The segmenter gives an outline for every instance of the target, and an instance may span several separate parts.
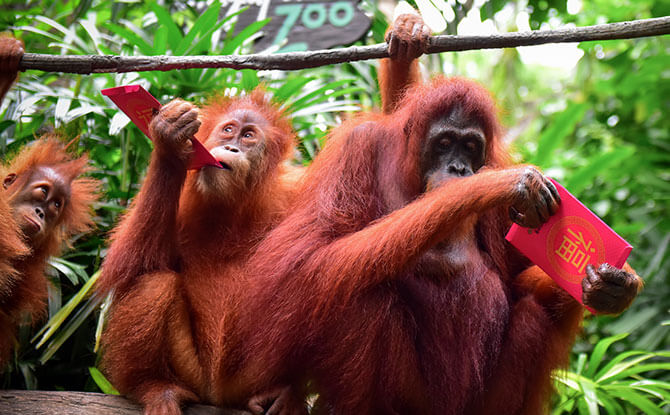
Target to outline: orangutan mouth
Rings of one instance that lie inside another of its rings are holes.
[[[232,170],[231,166],[226,163],[222,161],[218,160],[218,161],[222,168],[228,170]]]

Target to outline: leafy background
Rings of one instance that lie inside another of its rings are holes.
[[[537,164],[561,182],[635,247],[629,261],[644,278],[647,286],[630,309],[620,317],[586,317],[583,334],[574,347],[570,368],[557,372],[554,413],[669,414],[670,269],[670,101],[670,36],[586,43],[579,45],[584,54],[573,71],[565,72],[524,62],[517,49],[422,56],[425,71],[467,76],[478,80],[495,92],[508,130],[507,138],[519,160]],[[360,62],[293,72],[214,69],[81,76],[27,71],[0,106],[0,153],[10,154],[42,132],[54,128],[77,140],[79,150],[89,152],[95,168],[93,175],[104,182],[104,197],[96,207],[97,231],[75,238],[72,249],[51,260],[48,273],[54,284],[50,289],[48,322],[20,329],[20,347],[1,381],[4,388],[97,391],[114,392],[96,368],[96,345],[107,304],[87,297],[105,253],[105,236],[138,189],[150,156],[151,144],[99,91],[104,88],[139,82],[163,103],[178,97],[201,103],[210,93],[224,89],[234,95],[251,89],[261,81],[289,111],[301,141],[295,163],[308,163],[322,145],[325,132],[348,113],[377,106],[376,62]],[[0,30],[9,31],[24,40],[27,52],[57,54],[182,55],[250,53],[253,36],[265,23],[234,29],[234,16],[227,16],[218,1],[133,1],[88,0],[77,2],[3,0],[0,10]],[[533,29],[588,25],[670,15],[670,2],[646,0],[500,0],[418,0],[414,5],[448,34],[458,34],[462,19],[477,17],[500,31],[515,31],[520,18]],[[375,3],[364,0],[363,7],[374,21],[364,43],[380,43],[388,22]]]

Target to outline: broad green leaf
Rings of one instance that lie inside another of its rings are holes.
[[[623,333],[618,335],[613,336],[600,340],[596,345],[593,351],[589,360],[588,368],[584,373],[585,376],[592,378],[601,362],[606,352],[610,345],[617,341],[621,340],[627,337],[629,335],[627,333]]]
[[[153,55],[154,53],[153,47],[147,43],[144,39],[132,31],[126,28],[112,23],[106,22],[103,23],[103,27],[126,40],[129,44],[137,47],[142,54],[149,56]]]
[[[113,298],[113,292],[110,292],[106,297],[102,303],[101,308],[96,327],[94,352],[98,352],[100,346],[100,342],[105,322],[106,322],[106,316],[108,311],[111,306]]]
[[[646,415],[665,415],[665,412],[650,400],[634,390],[625,386],[618,387],[610,386],[607,391],[611,395],[629,402],[642,411]]]
[[[164,26],[159,26],[155,32],[154,39],[153,54],[158,55],[163,55],[166,53],[168,44],[168,29]]]
[[[256,70],[246,69],[241,71],[242,79],[242,85],[243,90],[248,91],[252,90],[259,85],[259,80]]]
[[[294,95],[303,88],[306,84],[315,79],[314,77],[306,76],[302,76],[287,80],[283,85],[276,90],[273,94],[274,99],[280,102],[284,102]]]
[[[182,40],[182,35],[180,30],[174,22],[170,14],[167,10],[160,6],[156,3],[152,1],[149,6],[156,16],[161,27],[167,29],[167,38],[168,44],[171,50],[175,50],[179,45]]]
[[[63,96],[58,98],[55,109],[54,116],[57,121],[65,120],[67,112],[69,111],[72,100],[70,97]]]
[[[88,19],[78,21],[85,30],[93,42],[93,45],[97,54],[103,54],[99,46],[102,42],[102,36],[97,27],[95,23],[95,13],[90,13]]]
[[[599,404],[601,404],[605,410],[604,413],[607,415],[625,415],[624,409],[620,403],[614,398],[601,391],[598,395],[599,400]]]
[[[577,391],[581,393],[581,389],[579,381],[582,377],[572,372],[564,370],[556,370],[553,374],[553,379],[563,384],[572,390]]]
[[[54,34],[29,26],[20,26],[16,29],[18,30],[30,32],[38,34],[55,41],[60,42],[62,39],[58,36]]]
[[[254,22],[240,31],[234,38],[229,41],[225,43],[222,53],[225,54],[233,54],[236,50],[239,47],[250,37],[257,32],[267,24],[272,19],[268,18],[263,20]]]
[[[580,415],[589,415],[589,409],[586,402],[583,398],[582,394],[582,398],[577,400],[577,410]]]
[[[104,163],[105,167],[110,169],[115,167],[121,160],[122,155],[121,153],[121,149],[117,148],[108,148],[100,145],[93,148],[91,152],[92,156],[97,160]]]
[[[580,379],[579,383],[581,387],[583,394],[583,399],[587,405],[589,415],[599,415],[598,398],[596,390],[597,386],[592,382],[588,381],[585,379]]]
[[[4,131],[8,128],[14,125],[14,122],[10,120],[2,120],[4,121],[0,121],[0,133]],[[4,151],[6,150],[3,144],[3,148],[0,150]]]
[[[333,102],[325,102],[313,105],[306,106],[306,107],[300,110],[296,111],[291,115],[294,117],[299,117],[317,114],[321,114],[329,112],[341,112],[352,111],[352,112],[360,110],[360,108],[355,101],[335,101]]]
[[[221,89],[229,85],[229,80],[237,71],[227,68],[220,68],[218,69],[208,69],[204,70],[199,80],[198,81],[200,85],[211,84],[212,88]]]
[[[636,341],[636,345],[641,348],[647,350],[654,350],[659,348],[666,344],[666,339],[670,339],[670,331],[665,327],[661,324],[652,327],[648,330]],[[663,311],[658,307],[654,307],[657,311],[657,315],[662,315]]]
[[[349,94],[354,94],[359,92],[363,92],[365,89],[360,86],[352,86],[345,88],[338,88],[334,90],[329,94],[325,94],[321,97],[316,97],[318,98],[310,102],[313,103],[321,101],[327,101],[325,100],[331,101],[341,96]]]
[[[22,374],[25,383],[28,390],[36,390],[38,382],[37,383],[37,378],[34,373],[34,363],[19,362],[19,369]]]
[[[670,400],[670,384],[667,382],[658,381],[649,379],[645,379],[645,380],[633,382],[629,382],[629,386],[642,392],[652,395],[660,400]]]
[[[66,276],[71,282],[75,286],[79,284],[79,280],[82,282],[86,282],[88,279],[88,275],[85,270],[85,267],[76,263],[68,261],[62,258],[58,257],[51,257],[49,260],[49,265],[53,267]]]
[[[61,32],[65,35],[65,42],[70,44],[74,42],[75,44],[83,50],[87,50],[86,44],[74,31],[65,27],[56,21],[45,16],[38,15],[33,18],[37,21],[44,23]]]
[[[206,33],[211,27],[215,27],[219,14],[221,6],[217,0],[201,15],[197,19],[187,34],[183,38],[178,46],[174,49],[175,55],[180,56],[184,54],[188,47],[192,45],[197,35],[201,33]],[[224,22],[230,18],[228,16],[224,21]]]
[[[101,301],[99,297],[95,296],[87,300],[84,304],[64,326],[62,329],[55,333],[49,344],[45,347],[44,352],[40,357],[39,360],[42,365],[46,363],[58,350],[69,337],[77,330],[99,305]],[[42,343],[45,340],[41,340]]]
[[[619,354],[612,358],[607,364],[600,368],[596,374],[589,375],[593,378],[598,379],[614,367],[614,366],[627,359],[634,356],[646,355],[647,353],[643,351],[627,351]]]
[[[578,356],[575,372],[576,373],[582,375],[583,373],[584,368],[586,364],[587,356],[585,353],[580,353]]]
[[[114,136],[120,133],[122,129],[126,127],[130,122],[130,118],[121,111],[117,111],[113,116],[109,125],[109,135]]]
[[[575,404],[575,400],[573,397],[562,402],[558,405],[552,410],[552,415],[559,415],[564,413],[568,413],[568,414],[572,413],[572,409],[573,409]]]
[[[56,269],[70,281],[72,285],[76,285],[78,281],[76,274],[73,269],[64,264],[57,263],[52,260],[51,259],[50,264],[51,266]]]
[[[325,99],[326,92],[330,90],[336,91],[339,88],[352,82],[352,79],[344,79],[339,81],[331,82],[313,90],[294,101],[289,105],[290,111],[296,111],[303,108],[307,106],[307,103],[315,99],[321,101]]]
[[[447,24],[440,10],[429,0],[415,0],[415,2],[423,19],[428,26],[435,32],[439,33],[446,30]]]
[[[601,380],[612,378],[616,380],[625,377],[631,377],[640,373],[657,370],[670,371],[670,363],[655,363],[639,364],[641,362],[655,356],[651,354],[617,365],[615,365],[610,372],[605,375]]]
[[[88,114],[93,113],[104,116],[104,110],[102,107],[95,105],[88,105],[82,102],[81,103],[82,105],[69,111],[64,119],[64,121],[68,123],[80,117]]]
[[[31,340],[33,343],[41,336],[41,337],[35,348],[40,348],[60,327],[67,318],[74,310],[81,301],[85,298],[100,275],[100,270],[93,274],[77,293],[72,297],[64,307],[45,324]]]
[[[89,372],[93,380],[103,393],[107,394],[116,395],[120,395],[119,391],[115,388],[97,368],[93,367],[89,367]]]
[[[479,8],[480,14],[480,19],[482,22],[488,19],[491,19],[498,12],[507,4],[507,0],[488,0]]]
[[[221,28],[225,23],[227,19],[224,19],[211,28],[205,33],[199,39],[194,45],[190,45],[186,52],[187,55],[203,53],[210,53],[212,48],[211,43],[211,37],[213,33]]]

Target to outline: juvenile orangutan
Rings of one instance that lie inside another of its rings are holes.
[[[44,274],[47,258],[59,252],[65,242],[73,235],[88,230],[93,224],[91,206],[97,199],[98,181],[79,176],[87,171],[88,157],[73,158],[66,152],[65,147],[56,136],[46,136],[26,147],[11,160],[2,165],[3,186],[0,192],[0,367],[6,364],[14,345],[16,328],[23,322],[26,314],[32,322],[45,314],[48,282]]]
[[[150,131],[155,146],[145,180],[129,211],[115,230],[97,289],[102,295],[113,291],[114,299],[103,338],[103,369],[116,388],[143,405],[145,414],[179,414],[184,402],[198,402],[231,407],[245,407],[251,395],[242,368],[238,367],[240,356],[230,351],[239,341],[236,329],[239,295],[245,288],[243,276],[248,259],[267,232],[286,215],[293,193],[284,162],[292,155],[295,135],[286,117],[267,97],[264,90],[258,89],[247,96],[239,98],[216,97],[201,109],[181,100],[175,100],[164,106],[151,122]],[[194,134],[220,163],[222,168],[207,166],[199,170],[187,172]],[[305,413],[304,402],[291,400],[289,390],[280,388],[271,394],[272,413],[287,415]]]

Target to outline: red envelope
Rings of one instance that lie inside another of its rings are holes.
[[[560,194],[561,202],[558,212],[549,219],[541,228],[534,230],[514,224],[506,236],[507,240],[534,263],[543,270],[578,301],[583,304],[581,282],[585,274],[586,265],[599,266],[603,261],[619,268],[623,266],[632,249],[630,245],[556,181],[551,179]]]
[[[104,89],[100,92],[111,99],[133,122],[144,134],[151,139],[149,132],[149,124],[153,116],[154,112],[160,109],[161,105],[153,96],[140,85],[128,85],[117,87]],[[191,138],[194,152],[188,169],[198,169],[207,165],[222,168],[220,164],[202,144],[197,139]]]

